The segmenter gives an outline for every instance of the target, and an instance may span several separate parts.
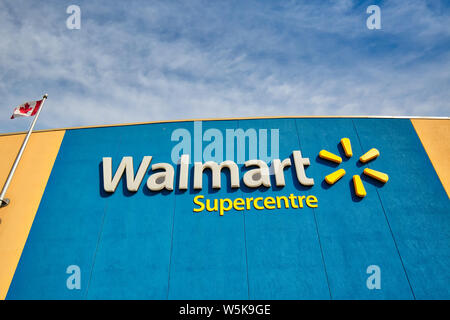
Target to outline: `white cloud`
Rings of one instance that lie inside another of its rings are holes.
[[[449,39],[448,8],[437,14],[419,1],[390,2],[382,6],[382,30],[377,34],[365,29],[365,7],[353,8],[351,1],[339,1],[334,5],[288,2],[277,7],[276,3],[253,2],[232,6],[225,3],[197,2],[181,3],[161,2],[143,6],[141,2],[121,2],[119,7],[103,3],[81,2],[82,30],[65,29],[65,7],[58,3],[50,3],[43,8],[30,0],[10,4],[0,3],[0,94],[4,97],[0,109],[0,132],[25,130],[26,121],[8,120],[13,106],[48,92],[49,99],[39,124],[40,128],[192,118],[275,115],[433,115],[448,116],[450,96],[448,92],[450,62],[449,46],[441,41]]]

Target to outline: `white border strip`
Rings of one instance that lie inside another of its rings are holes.
[[[244,117],[226,118],[228,117],[218,118],[179,119],[173,120],[164,120],[144,122],[100,125],[84,126],[60,128],[47,129],[35,130],[34,133],[45,132],[68,130],[90,129],[97,128],[114,127],[125,126],[140,125],[164,123],[191,122],[198,121],[222,121],[245,120],[253,120],[276,119],[322,119],[326,118],[335,119],[345,118],[368,119],[413,119],[436,120],[450,120],[450,117],[410,116],[373,116],[369,115],[365,116],[360,115],[344,116],[333,115],[327,116],[292,116],[286,115],[284,116],[270,116],[248,117]],[[0,133],[0,136],[17,135],[27,133],[25,132],[14,132],[10,133]]]

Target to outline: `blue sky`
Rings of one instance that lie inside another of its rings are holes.
[[[427,1],[252,1],[30,1],[0,1],[0,133],[27,130],[29,119],[9,119],[14,106],[48,93],[49,97],[37,126],[37,129],[192,118],[299,115],[382,115],[405,116],[450,116],[450,1]],[[369,30],[366,26],[366,7],[375,3],[381,7],[381,30]],[[81,7],[81,30],[66,29],[66,8],[73,3]]]

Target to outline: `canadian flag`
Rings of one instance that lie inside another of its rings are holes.
[[[23,104],[22,104],[15,108],[12,117],[11,115],[11,119],[13,119],[17,117],[27,117],[34,116],[38,111],[41,105],[43,100],[39,100],[37,101],[27,102]]]

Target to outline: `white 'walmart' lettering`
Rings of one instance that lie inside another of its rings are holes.
[[[148,169],[152,160],[152,156],[144,156],[135,176],[133,161],[133,157],[125,156],[121,161],[113,177],[112,174],[112,157],[103,157],[103,178],[104,190],[111,193],[115,192],[119,182],[125,172],[127,191],[136,192],[139,188]],[[197,190],[201,190],[203,185],[203,174],[206,169],[211,170],[212,176],[211,183],[213,189],[221,189],[221,171],[225,168],[229,170],[230,176],[230,184],[231,188],[240,188],[240,179],[238,165],[233,161],[228,160],[219,163],[212,161],[208,161],[204,163],[198,162],[194,162],[194,175],[193,187]],[[171,191],[173,190],[175,177],[173,166],[168,163],[156,163],[151,166],[151,170],[159,170],[148,177],[147,184],[147,189],[154,191],[160,191],[164,189]],[[261,186],[270,187],[271,185],[268,165],[263,160],[249,160],[244,163],[245,167],[251,169],[244,174],[243,179],[243,183],[248,187],[253,188],[257,188]],[[301,185],[308,186],[314,186],[314,179],[306,177],[305,167],[310,165],[310,158],[303,158],[301,152],[297,150],[292,153],[297,180]],[[291,159],[287,158],[282,161],[279,159],[272,160],[272,167],[274,171],[276,186],[281,187],[285,186],[284,169],[291,166]],[[180,168],[178,186],[179,190],[187,190],[188,186],[189,172],[189,155],[183,154],[180,160]]]

